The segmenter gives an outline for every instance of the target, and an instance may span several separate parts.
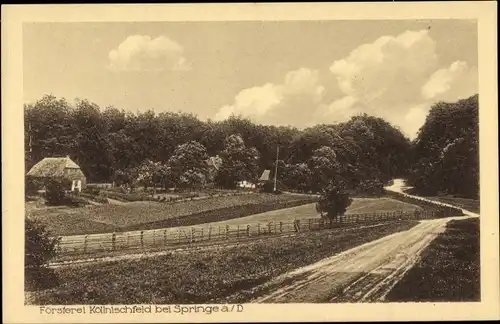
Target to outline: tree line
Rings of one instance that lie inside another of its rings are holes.
[[[348,189],[377,186],[393,178],[409,176],[412,183],[423,190],[446,186],[451,177],[458,179],[463,176],[460,172],[466,172],[474,183],[474,172],[453,165],[457,159],[469,166],[474,164],[474,152],[465,152],[471,142],[477,144],[477,96],[457,103],[437,103],[432,109],[416,140],[412,142],[397,128],[380,118],[364,114],[351,117],[350,121],[334,124],[321,124],[301,130],[294,127],[261,125],[239,116],[233,116],[224,121],[200,120],[194,114],[167,112],[156,114],[152,110],[134,113],[113,107],[102,108],[87,100],[76,100],[73,105],[63,98],[46,95],[33,104],[24,105],[25,125],[26,171],[44,157],[68,155],[79,164],[90,182],[111,182],[125,183],[140,179],[145,185],[154,184],[195,187],[202,186],[211,181],[222,187],[231,188],[240,180],[256,180],[264,169],[269,169],[273,178],[276,165],[276,151],[279,146],[278,182],[287,189],[320,192],[333,178],[341,179]],[[458,181],[451,181],[448,192],[459,192],[461,187]],[[210,158],[217,166],[216,171],[205,162]],[[435,176],[441,172],[443,181],[439,182]],[[442,160],[439,149],[447,151]]]
[[[418,194],[431,196],[440,195],[452,195],[477,199],[479,195],[479,133],[478,94],[452,103],[438,102],[432,106],[424,124],[421,128],[417,137],[413,143],[413,164],[408,176],[410,184],[414,186]]]

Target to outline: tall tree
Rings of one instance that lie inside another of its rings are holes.
[[[193,187],[198,188],[205,185],[208,174],[208,166],[206,162],[208,158],[205,146],[195,141],[190,141],[190,142],[177,146],[173,154],[167,163],[168,177],[169,182],[181,187]]]
[[[227,137],[225,141],[225,149],[220,154],[222,164],[216,177],[216,182],[221,186],[228,188],[235,188],[238,181],[246,180],[249,181],[256,180],[258,172],[258,167],[259,153],[254,147],[247,148],[242,138],[239,134],[234,134]]]
[[[459,100],[453,103],[439,102],[432,106],[425,123],[420,129],[417,137],[414,142],[413,152],[414,160],[412,171],[409,178],[410,182],[420,194],[428,195],[445,194],[456,195],[476,199],[479,195],[479,134],[478,111],[478,94],[465,99]]]

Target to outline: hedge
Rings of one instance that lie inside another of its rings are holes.
[[[386,195],[400,201],[415,205],[423,208],[427,210],[433,210],[437,212],[436,217],[464,216],[462,209],[454,207],[444,206],[440,205],[424,200],[416,198],[400,193],[386,190]]]

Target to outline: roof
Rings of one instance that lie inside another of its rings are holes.
[[[259,181],[269,181],[270,175],[270,170],[264,170],[260,178],[259,177]]]
[[[45,158],[33,166],[30,170],[27,175],[35,177],[59,177],[64,176],[64,169],[81,169],[78,165],[68,157],[48,157],[50,158]]]

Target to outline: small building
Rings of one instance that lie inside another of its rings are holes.
[[[256,188],[256,185],[253,183],[249,181],[245,180],[241,181],[238,181],[237,186],[237,187],[242,188],[252,189]]]
[[[53,157],[45,158],[33,166],[27,174],[27,176],[43,182],[53,179],[68,180],[71,182],[71,187],[66,190],[79,191],[86,187],[86,177],[79,166],[67,156],[65,157]]]

